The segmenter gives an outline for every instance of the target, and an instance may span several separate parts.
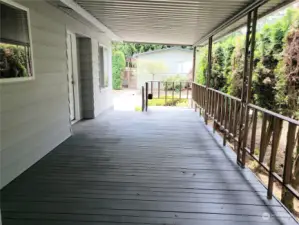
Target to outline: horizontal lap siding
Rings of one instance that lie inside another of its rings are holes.
[[[1,186],[5,185],[37,161],[69,136],[70,132],[68,117],[67,81],[66,76],[67,72],[65,42],[65,26],[43,16],[29,7],[30,12],[31,28],[34,62],[35,80],[25,82],[6,84],[1,85],[1,169],[2,173],[1,182]]]
[[[0,130],[1,140],[0,144],[1,158],[1,182],[0,187],[4,186],[36,162],[46,154],[71,135],[70,129],[69,118],[67,83],[66,31],[68,29],[75,33],[85,34],[94,38],[96,37],[109,46],[110,42],[107,38],[99,37],[99,33],[90,28],[43,1],[19,1],[25,6],[29,8],[30,14],[35,76],[35,80],[15,83],[0,84],[0,99],[1,103],[0,112]],[[105,102],[106,100],[100,100],[98,101]]]

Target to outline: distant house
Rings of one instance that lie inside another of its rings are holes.
[[[141,88],[146,81],[150,81],[154,80],[161,81],[167,78],[167,77],[177,75],[186,76],[186,80],[189,79],[192,68],[193,51],[189,49],[184,49],[180,47],[173,47],[171,48],[163,49],[137,54],[133,56],[136,62],[136,69],[137,89]]]

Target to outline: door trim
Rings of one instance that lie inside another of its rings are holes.
[[[80,102],[79,93],[79,76],[78,69],[78,55],[77,46],[76,37],[75,33],[74,33],[69,30],[67,30],[66,35],[66,42],[68,37],[70,34],[71,42],[71,50],[72,64],[73,78],[74,86],[73,84],[74,92],[74,120],[70,120],[70,124],[72,125],[80,120],[81,120]],[[69,113],[70,115],[70,110]]]

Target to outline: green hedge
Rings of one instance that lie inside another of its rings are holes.
[[[118,90],[122,88],[122,82],[123,78],[122,75],[125,69],[126,63],[124,53],[120,51],[114,51],[112,57],[112,81],[113,89]]]
[[[296,69],[289,64],[291,56],[296,53],[291,53],[292,49],[299,48],[298,43],[291,42],[294,38],[294,34],[299,31],[299,9],[290,8],[286,11],[285,15],[273,22],[272,18],[266,19],[258,26],[256,41],[252,89],[253,102],[260,106],[292,117],[299,118],[299,75]],[[212,70],[210,86],[216,89],[237,97],[241,96],[244,61],[244,51],[245,35],[240,32],[236,32],[213,44],[212,66]],[[199,50],[197,57],[196,81],[201,84],[205,84],[208,64],[208,55],[207,46],[202,46]],[[294,90],[289,90],[291,85]]]

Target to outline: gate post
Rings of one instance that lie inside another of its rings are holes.
[[[145,102],[144,90],[144,86],[142,86],[142,111],[143,113],[145,107],[145,103],[144,100]]]
[[[148,82],[146,82],[145,85],[145,111],[147,111],[148,107]]]
[[[245,45],[244,65],[243,78],[243,82],[241,96],[241,104],[240,115],[239,134],[237,152],[237,162],[241,167],[245,168],[246,152],[247,138],[248,134],[249,118],[249,109],[248,104],[250,104],[251,98],[252,75],[253,69],[254,51],[255,47],[256,25],[257,21],[258,9],[256,8],[249,12],[247,18],[247,29]],[[242,150],[242,156],[240,159],[241,153]]]

